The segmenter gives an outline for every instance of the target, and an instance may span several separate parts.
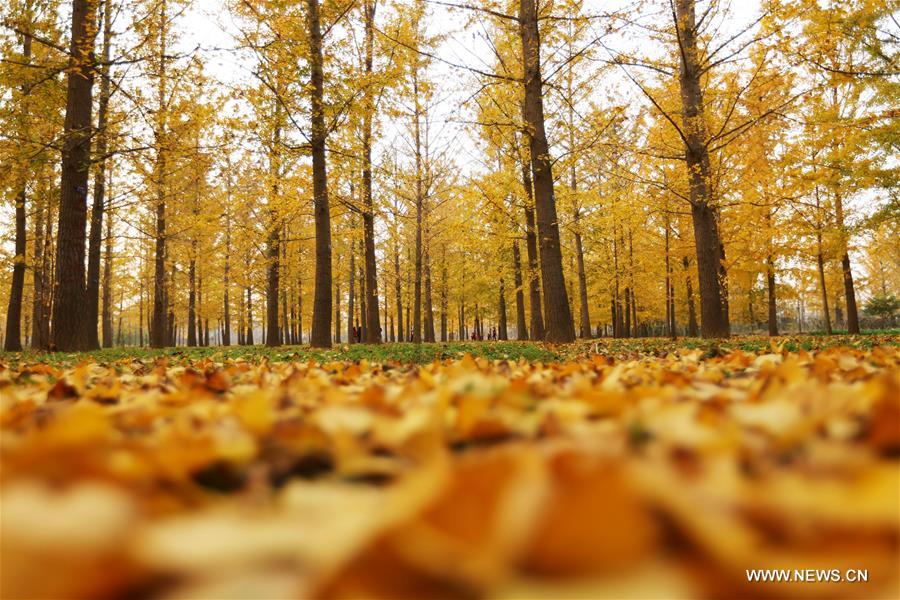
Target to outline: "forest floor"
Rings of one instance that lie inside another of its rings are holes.
[[[728,340],[664,339],[596,340],[561,346],[514,342],[344,345],[322,352],[305,346],[104,350],[85,354],[0,354],[0,563],[0,596],[7,598],[497,598],[900,597],[900,332],[856,336],[736,337]],[[751,582],[756,569],[781,569],[785,581]]]

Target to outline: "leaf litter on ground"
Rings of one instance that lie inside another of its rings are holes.
[[[559,347],[512,343],[358,346],[318,354],[306,348],[199,350],[160,353],[119,351],[88,355],[6,355],[0,358],[0,524],[3,598],[497,598],[898,597],[900,523],[900,350],[895,336],[876,338],[738,338],[717,344],[660,340],[604,340]],[[750,583],[747,569],[867,569],[867,583]]]

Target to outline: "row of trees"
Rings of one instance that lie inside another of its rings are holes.
[[[3,15],[2,190],[14,208],[4,346],[82,350],[118,344],[311,343],[448,340],[497,327],[498,337],[566,342],[595,335],[729,335],[733,325],[777,333],[785,318],[815,311],[827,331],[841,323],[858,333],[859,266],[850,261],[854,243],[870,294],[888,299],[898,287],[896,165],[897,25],[885,0],[824,5],[813,0],[767,0],[758,19],[741,22],[717,1],[671,0],[609,12],[581,0],[492,2],[434,7],[420,1],[226,1],[233,46],[227,54],[237,77],[189,40],[190,5],[182,0],[72,0],[13,0]],[[478,50],[462,61],[458,40],[435,26],[455,14]]]

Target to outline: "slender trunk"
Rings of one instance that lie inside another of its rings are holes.
[[[194,257],[196,250],[196,241],[192,239],[191,250],[192,254],[189,261],[188,274],[188,283],[189,289],[188,293],[187,322],[187,346],[192,347],[197,345],[196,330],[196,261]]]
[[[266,303],[266,330],[265,345],[272,347],[279,345],[279,318],[278,311],[280,282],[279,278],[281,247],[280,233],[282,226],[278,213],[280,193],[281,166],[280,155],[281,133],[280,121],[281,117],[280,106],[277,102],[274,114],[276,125],[274,130],[270,158],[270,173],[272,180],[272,188],[269,203],[269,221],[266,244],[267,272]]]
[[[359,317],[357,321],[358,326],[360,329],[360,340],[364,342],[367,338],[367,334],[368,326],[366,321],[367,315],[367,310],[365,290],[365,277],[364,264],[360,264],[358,276],[359,284]],[[360,241],[361,251],[363,245],[362,241]]]
[[[624,290],[625,308],[624,335],[625,338],[631,337],[631,303],[630,288],[626,286]]]
[[[365,291],[367,313],[365,317],[367,334],[366,343],[381,343],[382,339],[379,321],[379,302],[377,288],[377,270],[374,227],[375,214],[373,201],[372,180],[372,161],[371,157],[373,121],[375,108],[373,98],[374,90],[371,85],[371,77],[373,69],[374,25],[376,6],[375,0],[366,0],[364,4],[365,32],[365,46],[364,69],[366,80],[369,84],[365,91],[362,140],[363,144],[363,161],[362,176],[364,208],[363,212],[364,236]]]
[[[281,308],[281,328],[279,332],[279,344],[288,344],[292,343],[290,336],[290,325],[288,307],[288,301],[287,284],[281,285],[281,280],[286,278],[281,278],[280,273],[281,269],[288,270],[287,249],[287,242],[288,232],[286,226],[282,220],[282,226],[281,230],[282,242],[280,246],[281,253],[280,254],[279,275],[280,279],[279,284],[280,288]]]
[[[448,273],[446,261],[446,244],[442,245],[441,260],[441,284],[440,307],[440,338],[441,342],[447,342],[448,334]]]
[[[836,224],[840,239],[841,263],[844,286],[846,309],[846,318],[848,334],[860,334],[858,312],[853,279],[848,249],[847,233],[844,224],[843,199],[840,193],[835,193],[835,200]]]
[[[253,317],[252,310],[252,292],[250,287],[247,287],[247,332],[245,342],[249,345],[254,345]]]
[[[334,318],[335,322],[334,333],[334,342],[338,344],[342,343],[341,330],[341,287],[339,281],[335,281],[334,290],[335,288],[334,303]],[[337,259],[340,263],[340,258]]]
[[[95,161],[94,194],[90,225],[88,251],[86,295],[84,323],[89,348],[95,349],[100,347],[97,328],[100,285],[101,242],[105,201],[105,192],[108,160],[106,156],[108,147],[107,118],[111,89],[109,75],[112,11],[112,0],[101,0],[103,4],[103,22],[102,63],[99,72],[101,78],[98,108]]]
[[[166,309],[168,305],[165,264],[167,251],[166,224],[166,145],[167,141],[166,122],[166,97],[167,91],[166,68],[167,17],[166,12],[166,0],[160,0],[159,8],[160,12],[158,60],[159,66],[157,92],[157,107],[155,127],[156,157],[154,184],[156,188],[156,216],[154,274],[154,290],[152,328],[150,334],[150,345],[157,348],[165,346],[168,342]]]
[[[826,282],[825,276],[824,261],[822,245],[821,231],[817,231],[817,263],[819,279],[822,296],[824,321],[826,332],[829,336],[833,333],[829,309],[829,305]]]
[[[348,290],[348,315],[347,319],[348,337],[350,343],[355,343],[357,340],[354,333],[355,329],[354,321],[355,301],[355,243],[351,241],[350,248],[349,277]]]
[[[613,229],[612,256],[613,254],[613,308],[612,315],[613,337],[618,338],[623,336],[623,317],[620,299],[619,265],[618,256],[618,247],[619,237],[616,226],[614,224]]]
[[[230,299],[229,295],[230,285],[231,254],[232,250],[231,243],[231,215],[232,189],[232,169],[229,153],[225,152],[226,167],[225,172],[226,202],[223,216],[225,220],[225,249],[223,283],[223,316],[222,345],[229,346],[231,343],[231,330]]]
[[[690,266],[688,256],[683,256],[682,261],[685,277],[686,299],[688,311],[688,335],[695,338],[698,334],[698,325],[696,317],[696,312],[692,281],[689,268]]]
[[[143,248],[140,249],[141,257],[139,271],[139,321],[138,325],[139,339],[140,348],[144,346],[143,330],[144,314],[144,263],[143,259],[144,255]]]
[[[90,148],[94,55],[93,51],[96,32],[96,0],[73,0],[72,4],[70,57],[67,79],[67,94],[62,159],[59,214],[57,232],[55,282],[55,299],[53,307],[53,342],[58,351],[73,351],[89,349],[82,318],[85,300],[85,232],[87,217],[87,190],[90,165]]]
[[[413,71],[414,117],[414,138],[416,178],[415,187],[416,228],[415,233],[415,265],[413,311],[413,342],[421,344],[422,276],[423,235],[422,234],[424,205],[423,177],[420,126],[421,109],[419,101],[418,78],[418,67],[416,66]]]
[[[535,228],[533,204],[533,190],[530,169],[523,161],[522,168],[522,177],[526,200],[524,209],[526,226],[526,251],[528,262],[529,294],[530,311],[531,339],[540,340],[544,339],[544,327],[538,264],[537,235]]]
[[[672,276],[670,254],[670,227],[668,214],[667,212],[665,223],[664,242],[665,240],[665,275],[666,327],[668,336],[673,339],[676,337],[674,317],[673,289],[671,282]]]
[[[776,278],[773,255],[769,254],[766,260],[767,299],[768,311],[768,332],[770,336],[778,336],[777,308],[776,291]]]
[[[517,240],[513,242],[513,259],[515,292],[517,340],[528,340],[528,335],[525,312],[522,272],[521,265],[521,257],[518,242]]]
[[[45,295],[44,244],[43,234],[46,199],[36,204],[34,232],[33,290],[32,306],[32,325],[31,346],[35,349],[45,349],[49,340],[44,335]]]
[[[435,338],[434,315],[433,311],[432,290],[430,255],[430,242],[427,235],[426,236],[424,254],[423,258],[424,278],[424,342],[434,342]]]
[[[111,295],[112,259],[113,243],[112,214],[109,207],[106,208],[106,234],[104,254],[104,266],[102,284],[103,297],[101,313],[101,318],[102,340],[103,347],[111,347],[113,341],[111,307],[112,302]]]
[[[578,230],[580,218],[580,214],[576,210],[575,217],[576,234],[575,232],[576,255],[579,287],[580,317],[580,327],[581,331],[580,335],[583,339],[592,337],[589,311],[585,264],[581,232]]]
[[[499,285],[499,296],[498,309],[499,313],[498,332],[498,340],[508,340],[507,323],[507,309],[506,305],[504,281],[503,278],[500,278]]]
[[[680,48],[680,88],[682,108],[682,122],[686,163],[688,170],[694,237],[696,249],[701,311],[701,333],[705,338],[726,337],[730,334],[722,285],[721,272],[723,262],[716,213],[711,185],[711,174],[701,81],[702,73],[695,16],[695,0],[675,0],[675,18]]]
[[[400,258],[399,245],[395,242],[394,249],[394,274],[396,306],[397,332],[398,341],[405,341],[403,336],[404,326],[402,300]]]
[[[25,206],[26,196],[25,185],[25,176],[23,172],[21,188],[16,195],[15,208],[15,254],[6,324],[6,337],[4,341],[4,351],[22,351],[21,334],[21,319],[26,261],[26,215]]]
[[[314,347],[331,347],[331,319],[332,253],[329,203],[327,185],[326,156],[326,143],[327,133],[325,125],[323,59],[318,0],[306,0],[309,44],[309,61],[311,80],[311,130],[310,143],[312,151],[315,236],[315,279],[312,326],[310,338],[310,344]]]

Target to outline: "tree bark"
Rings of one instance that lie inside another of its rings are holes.
[[[817,252],[817,265],[823,304],[823,313],[826,332],[829,336],[833,333],[830,315],[824,266],[824,259],[821,244],[821,233],[817,232],[818,251]]]
[[[530,169],[523,161],[522,168],[522,177],[526,200],[524,208],[526,227],[526,251],[528,262],[529,294],[530,311],[531,339],[536,340],[544,340],[544,327],[538,264],[537,235],[535,229],[533,202],[533,189]]]
[[[49,339],[45,333],[47,316],[46,309],[46,259],[44,253],[44,233],[46,206],[49,202],[45,199],[35,206],[34,244],[33,281],[34,289],[32,303],[32,326],[31,345],[33,349],[46,349]],[[50,218],[49,213],[46,219],[49,223]]]
[[[558,343],[574,342],[575,333],[563,274],[560,239],[554,194],[551,161],[545,130],[542,91],[542,77],[540,69],[540,47],[536,0],[520,0],[519,27],[522,49],[525,88],[524,113],[529,142],[534,190],[535,208],[540,247],[541,275],[543,286],[546,331],[544,337],[548,341]]]
[[[231,324],[229,291],[230,287],[231,249],[231,213],[232,191],[232,178],[230,157],[226,151],[226,167],[225,174],[226,196],[226,204],[224,212],[225,226],[225,249],[223,283],[223,318],[222,345],[227,346],[231,346]]]
[[[112,213],[109,206],[105,209],[106,217],[106,234],[103,265],[104,265],[102,283],[103,298],[102,302],[101,317],[102,345],[107,348],[112,346],[113,342],[112,321],[112,317],[111,313],[112,307],[111,287],[113,250],[113,242]]]
[[[448,332],[448,273],[446,261],[446,244],[442,245],[441,260],[441,282],[440,305],[440,338],[441,342],[447,342]]]
[[[421,145],[420,124],[421,109],[419,101],[418,78],[418,66],[416,65],[413,71],[414,117],[414,139],[416,176],[415,189],[416,226],[415,235],[415,261],[412,336],[413,343],[421,343],[422,339],[421,335],[422,331],[421,315],[422,307],[422,279],[423,237],[422,233],[424,206],[423,173]]]
[[[846,318],[848,333],[852,335],[860,333],[858,312],[850,260],[849,258],[847,234],[844,222],[843,199],[840,193],[835,193],[835,201],[836,223],[840,240],[842,254],[841,261],[846,307]]]
[[[25,209],[26,195],[25,173],[21,177],[22,183],[16,195],[15,208],[15,255],[6,323],[6,337],[4,341],[4,350],[10,352],[17,352],[22,350],[21,335],[21,319],[26,261],[26,213]]]
[[[354,321],[355,303],[355,242],[351,241],[350,248],[349,276],[348,289],[348,314],[347,318],[348,328],[348,335],[349,343],[356,343],[357,339],[354,333],[355,329]]]
[[[696,312],[692,281],[689,270],[689,259],[685,255],[682,260],[685,276],[686,297],[688,312],[688,335],[691,337],[697,337],[698,333],[698,326],[696,316]]]
[[[507,321],[507,312],[504,281],[501,276],[499,283],[499,293],[498,310],[499,314],[498,331],[498,340],[508,340]]]
[[[776,336],[780,333],[778,332],[777,311],[776,286],[776,276],[773,256],[769,254],[766,261],[767,296],[768,314],[768,334],[771,336]]]
[[[581,337],[586,339],[592,337],[589,311],[584,254],[581,234],[579,229],[580,225],[580,211],[575,211],[575,225],[576,229],[575,236],[577,266],[579,287],[580,321]]]
[[[341,289],[340,282],[336,280],[334,287],[335,291],[334,302],[334,318],[335,322],[334,333],[334,342],[338,344],[342,343],[341,324]],[[340,257],[338,257],[338,261],[340,262]]]
[[[278,212],[278,206],[280,194],[281,164],[280,155],[281,133],[280,121],[281,117],[280,105],[276,103],[274,117],[276,121],[270,153],[270,175],[272,179],[272,194],[269,201],[269,221],[266,244],[267,268],[266,311],[267,322],[265,344],[270,347],[278,346],[280,342],[279,335],[279,317],[278,313],[280,281],[279,277],[281,248],[280,232],[282,226]]]
[[[379,302],[377,288],[377,267],[375,249],[374,220],[375,216],[372,186],[372,161],[371,157],[374,110],[373,91],[371,77],[373,69],[374,23],[376,7],[375,0],[367,0],[364,4],[365,22],[365,66],[366,86],[364,104],[363,127],[363,165],[362,176],[364,208],[363,213],[364,233],[365,291],[367,312],[366,317],[366,342],[376,344],[382,341],[381,328],[379,324]]]
[[[395,243],[394,250],[395,291],[397,318],[397,337],[400,342],[405,341],[404,334],[404,326],[402,300],[401,277],[399,246]]]
[[[521,266],[521,256],[518,241],[513,241],[513,256],[516,314],[517,340],[528,340],[528,335],[525,311],[522,273]]]
[[[88,343],[92,350],[100,347],[97,328],[100,284],[101,238],[102,236],[108,159],[106,157],[108,147],[107,118],[111,89],[109,75],[112,11],[112,0],[101,0],[103,4],[103,21],[102,64],[99,70],[101,76],[96,138],[94,192],[89,235],[85,313],[84,322]]]
[[[32,166],[23,159],[16,169],[15,222],[14,261],[6,320],[6,335],[4,342],[4,351],[22,351],[21,334],[22,311],[26,265],[27,241],[26,203],[29,171]],[[19,133],[24,140],[29,138],[28,121],[30,106],[28,99],[30,92],[28,85],[23,83],[20,89],[21,95],[18,108],[19,114]],[[32,39],[29,30],[22,37],[22,63],[30,66],[32,54]],[[33,307],[37,305],[39,293],[38,268],[39,252],[38,235],[35,239],[34,288],[34,298]],[[30,1],[25,6],[26,31],[33,28],[33,11]],[[33,331],[39,332],[37,313],[33,312]],[[42,341],[39,335],[32,335],[32,347],[42,347],[35,344],[35,340]],[[41,223],[37,223],[36,232],[40,229]],[[28,152],[27,148],[20,148],[24,152]]]
[[[166,67],[167,18],[166,9],[166,0],[160,0],[159,9],[159,48],[158,60],[159,66],[157,92],[157,110],[154,130],[156,150],[155,178],[156,194],[156,219],[154,265],[154,288],[152,322],[150,334],[150,346],[156,348],[165,347],[169,341],[167,317],[168,293],[166,277],[167,240],[166,233],[166,135],[166,96],[167,92]]]
[[[332,305],[331,291],[332,281],[332,256],[329,201],[327,188],[326,149],[327,134],[324,115],[324,84],[322,46],[318,0],[306,0],[309,41],[309,58],[311,78],[311,133],[310,140],[312,152],[315,235],[315,279],[313,313],[310,343],[312,347],[331,347],[331,315]]]
[[[67,86],[67,94],[62,163],[60,203],[57,232],[56,288],[53,310],[53,342],[58,351],[86,350],[89,346],[83,321],[85,297],[85,231],[87,216],[87,190],[90,161],[91,119],[94,57],[93,52],[96,31],[97,0],[73,0],[71,24],[72,31]]]
[[[430,257],[430,244],[427,226],[424,252],[423,257],[424,283],[424,319],[423,323],[424,327],[423,337],[425,342],[435,342],[434,314],[433,307],[431,270]]]
[[[721,247],[716,213],[712,195],[710,165],[701,82],[701,71],[695,16],[695,0],[675,0],[675,18],[680,48],[680,87],[686,164],[688,169],[693,226],[696,249],[701,311],[701,333],[704,338],[726,337],[730,334],[720,274],[722,266]]]

